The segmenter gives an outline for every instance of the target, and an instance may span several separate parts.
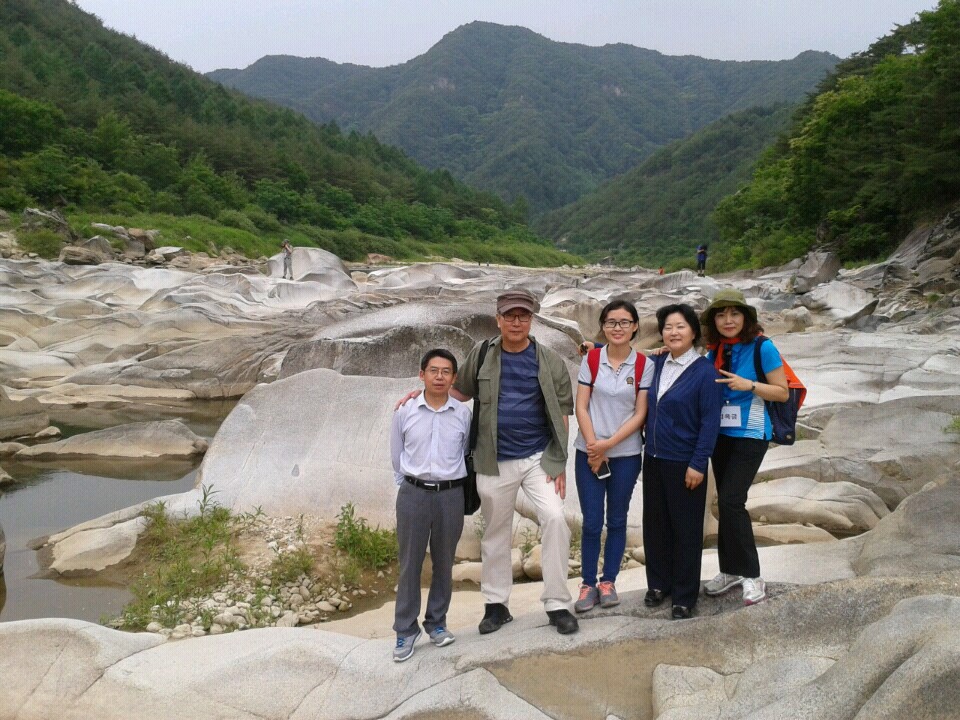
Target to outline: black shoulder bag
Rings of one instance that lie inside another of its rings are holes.
[[[480,347],[475,378],[475,385],[477,392],[473,400],[473,415],[470,430],[468,450],[465,458],[467,473],[463,486],[464,492],[464,515],[473,515],[479,508],[481,503],[477,488],[476,475],[473,455],[477,444],[479,428],[479,401],[478,394],[479,373],[490,345],[490,340],[485,340]]]

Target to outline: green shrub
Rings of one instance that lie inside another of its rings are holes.
[[[251,233],[257,233],[258,227],[247,215],[240,211],[234,210],[223,210],[217,217],[217,221],[221,224],[230,227],[245,230]]]
[[[365,519],[356,517],[355,508],[352,503],[348,503],[341,508],[334,538],[335,546],[367,568],[376,569],[383,567],[397,558],[398,554],[396,531],[369,528]]]
[[[55,232],[45,229],[27,231],[17,231],[17,243],[24,252],[35,253],[44,259],[56,259],[64,245],[63,239]]]

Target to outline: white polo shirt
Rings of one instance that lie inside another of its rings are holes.
[[[605,345],[600,351],[599,367],[590,398],[588,410],[597,439],[609,439],[634,413],[637,393],[635,389],[635,374],[637,353],[634,349],[616,371],[608,360],[607,349]],[[608,451],[607,457],[624,457],[642,454],[644,448],[639,431],[632,434]],[[639,386],[642,393],[651,386],[654,374],[654,362],[648,358],[645,363]],[[586,356],[582,360],[578,378],[578,384],[589,386],[591,382],[591,373]],[[586,452],[586,442],[581,431],[575,442],[576,449]]]

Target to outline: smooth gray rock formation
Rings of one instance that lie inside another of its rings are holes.
[[[874,529],[863,538],[862,550],[853,563],[858,575],[895,575],[910,576],[923,572],[960,568],[960,479],[955,473],[943,486],[932,486],[911,496],[900,505],[896,512],[880,521]]]
[[[843,265],[836,254],[828,252],[810,252],[798,270],[792,280],[793,290],[799,294],[805,294],[820,284],[828,282],[834,279]]]
[[[870,314],[877,305],[878,301],[876,297],[853,285],[837,281],[818,286],[799,298],[802,305],[813,312],[822,314],[839,323],[850,323]]]
[[[29,398],[18,401],[11,400],[1,386],[0,389],[0,440],[29,437],[34,435],[49,426],[49,416],[37,400]]]
[[[936,397],[906,397],[881,403],[833,407],[817,440],[802,440],[790,447],[775,447],[768,451],[759,474],[771,478],[800,476],[823,482],[848,481],[873,491],[891,508],[927,483],[941,478],[960,462],[960,443],[956,434],[943,432],[953,419],[959,401],[956,395]]]
[[[890,513],[887,507],[876,494],[853,483],[842,481],[823,483],[805,477],[788,477],[753,484],[750,489],[746,507],[752,519],[775,523],[808,523],[834,533],[850,534],[863,532],[874,527],[881,518]]]
[[[159,458],[182,458],[203,454],[207,449],[207,441],[193,433],[185,424],[177,420],[134,423],[76,435],[60,441],[24,448],[14,456],[18,461],[81,458],[105,458],[128,459]]]
[[[134,550],[138,538],[147,528],[147,520],[141,516],[108,528],[79,531],[71,534],[53,546],[53,557],[49,570],[64,575],[92,574],[125,560]]]

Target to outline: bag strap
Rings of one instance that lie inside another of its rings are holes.
[[[587,361],[591,376],[590,388],[593,388],[597,378],[599,370],[600,356],[601,349],[596,347],[588,351]]]
[[[767,384],[768,382],[762,367],[761,356],[761,347],[763,342],[768,340],[769,338],[761,334],[757,336],[754,351],[754,358],[755,372],[757,376],[757,381],[763,384]]]
[[[474,397],[473,403],[473,418],[470,429],[469,450],[471,453],[475,450],[478,439],[479,411],[479,401],[477,397]],[[478,386],[479,378],[479,373],[489,349],[491,341],[488,339],[483,341],[480,347],[476,371],[474,379],[475,383],[475,387]]]
[[[587,358],[588,367],[591,374],[591,381],[589,387],[592,389],[595,383],[599,371],[600,355],[601,346],[596,347],[589,351]],[[638,395],[643,372],[647,358],[644,354],[638,351],[635,363],[635,391]]]

